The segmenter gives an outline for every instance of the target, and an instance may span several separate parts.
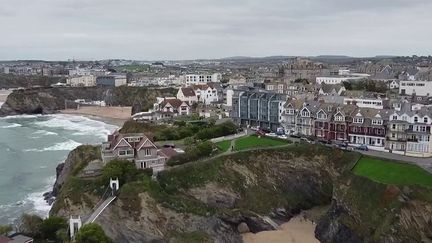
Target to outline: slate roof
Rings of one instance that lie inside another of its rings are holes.
[[[196,96],[194,89],[191,87],[185,87],[181,88],[181,90],[184,96],[187,97]]]
[[[161,102],[161,106],[164,107],[168,104],[169,104],[173,107],[175,108],[179,108],[183,103],[184,102],[178,99],[163,99],[165,100]]]

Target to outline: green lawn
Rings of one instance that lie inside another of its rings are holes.
[[[419,167],[394,161],[385,160],[364,156],[360,160],[354,168],[353,170],[354,174],[367,177],[375,181],[387,184],[404,185],[419,185],[427,187],[432,188],[432,175]]]
[[[224,140],[226,141],[217,142],[216,145],[220,151],[224,152],[228,151],[228,150],[231,145],[231,140]]]
[[[240,138],[235,141],[235,150],[239,151],[251,148],[268,147],[284,145],[288,144],[288,141],[266,137],[248,136],[249,137],[244,137]]]

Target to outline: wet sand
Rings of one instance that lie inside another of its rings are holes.
[[[266,231],[260,232],[256,234],[250,233],[243,234],[243,239],[245,243],[320,243],[314,236],[315,226],[312,222],[306,219],[302,216],[296,216],[288,222],[281,225],[279,230],[271,231]]]
[[[125,121],[129,120],[131,116],[131,107],[110,107],[88,106],[83,106],[78,109],[70,109],[62,110],[59,112],[65,114],[80,115],[87,116],[87,117],[98,120],[103,121],[110,124],[116,125],[121,127]]]

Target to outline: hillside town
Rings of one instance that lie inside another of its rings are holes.
[[[241,127],[283,136],[303,137],[313,140],[329,143],[333,142],[349,146],[419,157],[432,157],[431,127],[432,121],[432,59],[428,57],[407,57],[363,59],[349,58],[302,58],[234,59],[230,60],[143,62],[120,60],[110,60],[94,62],[67,62],[63,63],[35,62],[4,62],[0,64],[5,75],[34,75],[63,77],[65,81],[52,84],[57,87],[129,86],[134,87],[172,87],[177,89],[176,95],[171,97],[158,97],[154,102],[153,108],[132,114],[132,119],[141,122],[161,123],[184,116],[196,115],[208,119],[230,119]],[[93,101],[77,100],[81,103],[93,105],[105,105],[104,101]]]

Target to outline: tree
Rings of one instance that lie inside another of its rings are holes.
[[[108,163],[103,169],[102,176],[103,174],[104,181],[108,182],[111,178],[118,178],[121,184],[125,184],[126,182],[135,180],[137,175],[140,174],[138,170],[132,162],[124,160],[113,160]]]
[[[112,241],[105,233],[102,228],[98,225],[94,223],[90,223],[83,226],[77,233],[75,237],[75,242],[78,243],[111,243]]]
[[[12,226],[10,225],[0,225],[0,235],[6,235],[11,231],[13,230]]]
[[[41,225],[43,221],[44,220],[40,217],[36,215],[23,214],[20,218],[18,222],[17,227],[19,232],[33,237],[37,237],[40,236],[41,231]]]
[[[40,228],[41,236],[43,239],[56,240],[57,238],[57,233],[59,230],[66,229],[68,225],[67,224],[66,220],[60,217],[53,216],[46,219],[41,223]]]

